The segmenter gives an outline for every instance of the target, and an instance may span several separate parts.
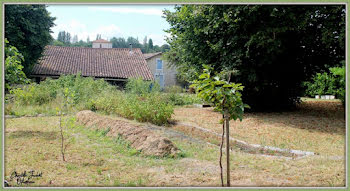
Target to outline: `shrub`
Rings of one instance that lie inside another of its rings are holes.
[[[169,93],[183,93],[184,92],[183,88],[182,88],[179,86],[173,85],[175,86],[165,87],[164,92]]]
[[[69,111],[88,109],[95,111],[101,111],[108,114],[117,114],[123,117],[136,120],[142,122],[149,122],[158,125],[166,124],[173,113],[176,100],[181,100],[181,104],[188,103],[193,98],[188,98],[181,96],[170,102],[165,94],[160,93],[156,86],[152,91],[146,91],[146,85],[152,82],[145,82],[139,79],[134,79],[130,80],[128,92],[123,92],[118,90],[113,86],[102,80],[95,80],[91,78],[84,78],[79,75],[75,76],[69,75],[63,76],[56,80],[49,79],[39,84],[31,84],[11,91],[12,95],[7,97],[10,103],[6,109],[6,113],[14,113],[11,108],[20,108],[24,106],[33,107],[35,110],[34,115],[45,110],[36,111],[37,108],[53,107],[61,103],[64,95],[69,95]],[[21,115],[26,113],[15,111]],[[137,87],[141,87],[141,91],[137,90]],[[15,103],[16,107],[12,104]],[[47,109],[47,111],[52,111]]]
[[[135,94],[126,93],[126,94],[116,90],[113,93],[109,92],[102,95],[94,101],[91,107],[96,109],[98,111],[102,111],[108,114],[117,114],[123,117],[130,119],[134,119],[141,122],[149,122],[158,125],[166,124],[171,117],[174,109],[173,105],[169,104],[164,100],[160,99],[160,94],[155,93],[144,96],[139,96]]]
[[[91,78],[82,78],[79,73],[77,76],[72,75],[62,76],[58,79],[54,80],[52,79],[48,79],[44,81],[39,84],[31,84],[22,88],[18,88],[11,91],[13,95],[15,100],[18,104],[22,104],[26,105],[35,104],[40,105],[48,103],[53,100],[57,98],[59,93],[61,93],[66,89],[68,89],[70,95],[74,95],[73,99],[72,104],[75,105],[79,103],[87,102],[93,95],[97,95],[103,91],[111,90],[112,89],[116,89],[103,80],[95,80]]]
[[[316,95],[335,94],[335,88],[336,90],[335,83],[335,77],[327,73],[317,73],[313,78],[311,82],[305,82],[304,84],[307,88],[305,93],[310,96],[312,97]]]
[[[313,78],[311,82],[305,82],[304,85],[306,88],[306,92],[305,90],[306,95],[310,96],[330,94],[332,95],[336,95],[337,98],[341,100],[344,105],[345,101],[345,68],[344,66],[342,67],[334,67],[329,69],[331,73],[317,73]]]
[[[140,78],[130,78],[127,82],[125,88],[125,90],[129,93],[140,95],[146,94],[154,92],[159,92],[161,88],[160,89],[160,85],[157,82],[153,81],[145,81]]]
[[[341,100],[344,105],[345,103],[345,99],[346,93],[345,88],[346,84],[345,77],[346,76],[345,69],[345,65],[344,67],[345,62],[344,62],[342,67],[338,67],[330,68],[330,72],[332,73],[336,80],[336,84],[337,88],[335,90],[335,94],[337,98]]]
[[[189,105],[197,103],[201,103],[202,102],[201,99],[194,94],[190,94],[182,93],[184,94],[174,93],[170,93],[165,96],[168,103],[175,105],[181,106],[185,105]]]

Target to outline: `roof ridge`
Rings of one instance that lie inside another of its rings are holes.
[[[75,74],[79,71],[81,71],[83,76],[89,76],[106,78],[123,78],[140,77],[146,80],[154,80],[153,76],[142,53],[140,48],[135,48],[134,50],[135,54],[129,54],[129,48],[102,48],[80,47],[68,47],[47,45],[45,48],[42,59],[40,59],[39,64],[34,65],[32,72],[33,75],[52,75],[71,74]]]

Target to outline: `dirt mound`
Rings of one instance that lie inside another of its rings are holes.
[[[81,111],[76,114],[77,120],[80,123],[88,127],[94,126],[100,129],[106,130],[110,129],[106,136],[117,136],[119,135],[130,143],[133,148],[140,150],[143,154],[151,156],[157,156],[161,157],[168,156],[174,156],[180,152],[178,148],[168,139],[144,127],[140,126],[136,126],[124,121],[113,119],[103,116],[101,116],[89,110],[84,110],[86,111]]]

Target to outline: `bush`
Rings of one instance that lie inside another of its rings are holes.
[[[86,102],[90,100],[91,96],[96,95],[95,96],[104,91],[110,90],[115,88],[103,80],[95,80],[91,78],[82,78],[79,74],[75,76],[73,75],[62,76],[58,79],[54,80],[52,79],[48,79],[44,81],[39,84],[31,84],[22,88],[15,89],[10,92],[13,96],[16,103],[26,105],[34,105],[32,104],[40,105],[48,103],[53,100],[57,99],[59,94],[63,92],[66,89],[68,89],[70,95],[74,95],[73,99],[73,105],[81,103]]]
[[[201,99],[196,96],[197,95],[192,94],[188,94],[170,93],[165,96],[166,101],[170,104],[175,105],[181,106],[185,105],[189,105],[197,103],[202,103]]]
[[[183,88],[182,88],[179,86],[173,85],[175,86],[165,87],[164,92],[169,93],[183,93],[184,92]]]
[[[158,125],[167,124],[172,115],[174,110],[173,105],[169,104],[160,98],[160,94],[157,93],[147,94],[147,96],[139,96],[135,94],[126,93],[126,94],[116,90],[117,91],[111,92],[107,92],[92,102],[94,103],[89,107],[94,108],[98,111],[102,111],[108,114],[117,114],[123,117],[130,119],[134,119],[141,122],[149,122]]]
[[[68,108],[70,112],[80,110],[88,109],[94,111],[100,111],[109,114],[116,114],[129,119],[134,119],[141,122],[149,122],[158,125],[166,124],[171,117],[174,111],[174,105],[186,105],[201,102],[195,95],[171,93],[168,94],[159,92],[160,89],[158,84],[154,85],[150,92],[148,88],[151,83],[140,79],[130,79],[128,83],[126,92],[121,91],[103,80],[95,80],[91,78],[82,78],[79,74],[76,76],[70,75],[61,77],[55,80],[49,79],[38,84],[30,84],[23,87],[11,90],[12,95],[7,95],[7,99],[6,113],[18,115],[35,115],[43,112],[50,113],[54,113],[56,106],[60,105],[64,94],[69,95],[70,103]]]
[[[335,78],[331,75],[327,73],[317,73],[313,78],[311,82],[305,82],[304,84],[307,88],[305,93],[310,96],[313,97],[316,95],[322,95],[329,94],[334,95],[336,87],[335,86]]]
[[[316,95],[323,95],[327,94],[334,95],[339,99],[341,100],[344,105],[345,101],[345,68],[344,66],[342,67],[334,67],[329,69],[331,73],[318,73],[314,76],[312,81],[310,82],[305,82],[304,84],[306,88],[306,92],[305,90],[306,95],[313,97]]]
[[[337,89],[336,87],[335,92],[335,94],[337,98],[341,100],[344,105],[345,105],[345,100],[346,92],[345,90],[346,86],[345,75],[346,77],[345,68],[345,62],[343,62],[343,66],[342,67],[338,67],[330,68],[330,72],[335,76],[336,82]]]
[[[157,82],[153,81],[145,81],[140,78],[130,78],[127,82],[125,88],[125,90],[129,93],[140,95],[142,95],[155,92],[159,92],[161,88],[160,89],[160,85]]]

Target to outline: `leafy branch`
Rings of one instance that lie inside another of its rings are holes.
[[[219,73],[213,73],[213,68],[207,65],[203,65],[204,69],[198,80],[195,80],[191,86],[195,88],[197,95],[205,101],[213,104],[214,110],[220,112],[224,117],[219,121],[223,124],[223,128],[222,141],[220,147],[220,157],[219,162],[221,170],[221,178],[222,186],[224,186],[223,182],[222,163],[222,153],[223,139],[225,132],[224,130],[226,129],[226,139],[227,179],[227,186],[230,186],[230,179],[229,156],[229,121],[239,119],[241,122],[243,118],[244,109],[249,107],[248,105],[243,103],[241,96],[242,96],[241,91],[243,91],[244,86],[239,83],[231,83],[230,80],[231,76],[235,71],[223,71]],[[225,76],[227,79],[226,81]]]

